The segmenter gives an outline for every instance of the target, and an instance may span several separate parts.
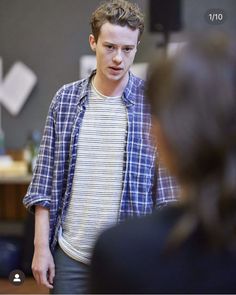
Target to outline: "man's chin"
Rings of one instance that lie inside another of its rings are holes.
[[[122,71],[121,73],[114,73],[116,74],[109,73],[107,77],[108,77],[109,80],[114,81],[118,81],[122,80],[126,78],[127,72]]]

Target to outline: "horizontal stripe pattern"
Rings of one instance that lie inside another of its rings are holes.
[[[73,183],[71,200],[59,240],[60,245],[65,252],[71,257],[77,260],[85,263],[89,263],[93,245],[98,235],[101,231],[117,222],[119,213],[122,188],[125,142],[127,125],[127,118],[126,109],[122,101],[121,97],[104,97],[92,87],[91,96],[82,122],[78,144],[78,150],[74,178]]]

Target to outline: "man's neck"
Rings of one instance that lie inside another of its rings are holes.
[[[128,82],[129,78],[129,74],[127,72],[126,78],[125,76],[122,80],[116,81],[108,80],[104,81],[104,79],[99,77],[99,75],[95,74],[93,81],[93,83],[96,89],[102,94],[106,96],[111,96],[109,97],[116,96],[121,96]]]

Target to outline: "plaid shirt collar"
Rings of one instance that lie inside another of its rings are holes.
[[[134,84],[135,78],[133,74],[129,71],[129,79],[127,84],[124,90],[122,97],[126,107],[128,107],[135,104],[136,94],[136,93],[132,91],[132,88]],[[79,95],[78,100],[78,104],[80,107],[87,104],[88,97],[90,96],[91,86],[91,81],[93,77],[96,73],[96,69],[95,71],[94,69],[88,79],[84,79],[83,84],[84,82],[84,84]]]

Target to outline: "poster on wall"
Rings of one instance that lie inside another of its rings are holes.
[[[14,63],[2,81],[0,85],[0,101],[3,106],[8,110],[10,114],[14,116],[18,114],[23,106],[28,97],[31,92],[37,81],[37,78],[34,72],[22,62],[19,61]]]

